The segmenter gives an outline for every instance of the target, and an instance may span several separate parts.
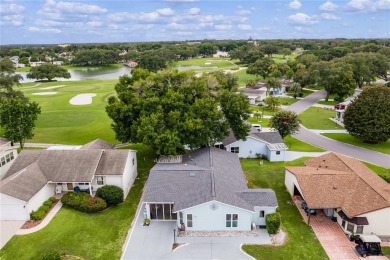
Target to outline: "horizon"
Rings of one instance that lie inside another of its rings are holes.
[[[388,39],[390,35],[390,28],[388,12],[390,8],[390,0],[308,1],[293,0],[287,1],[238,1],[234,0],[225,2],[218,0],[211,1],[195,0],[126,1],[88,0],[47,0],[37,1],[5,0],[0,4],[1,22],[1,45],[48,45],[68,43],[75,44],[107,43],[158,42],[169,42],[198,41],[202,39],[225,40],[244,40],[250,37],[257,40],[326,39]]]

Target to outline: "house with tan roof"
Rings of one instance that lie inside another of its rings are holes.
[[[3,178],[5,174],[12,164],[18,155],[17,151],[17,147],[13,146],[11,142],[11,141],[8,140],[0,137],[0,180],[3,179]]]
[[[330,153],[305,161],[305,167],[286,167],[285,184],[287,189],[292,196],[301,196],[306,203],[309,209],[323,210],[329,218],[335,218],[345,232],[349,234],[374,234],[380,236],[390,236],[390,185],[358,160],[335,153]]]
[[[246,231],[251,230],[253,226],[265,226],[265,216],[274,213],[278,205],[275,193],[272,189],[248,189],[246,180],[237,156],[229,152],[213,147],[205,147],[180,156],[170,157],[160,157],[156,165],[151,169],[142,200],[145,209],[144,216],[156,221],[164,221],[171,220],[176,221],[177,226],[190,231]]]
[[[79,149],[67,150],[23,150],[8,170],[0,184],[0,220],[26,220],[30,218],[29,214],[39,208],[45,200],[57,193],[70,192],[74,192],[76,185],[82,190],[88,190],[91,195],[100,187],[107,185],[115,185],[123,189],[125,199],[134,181],[137,173],[136,151],[130,150],[117,150],[113,149],[114,145],[98,139],[83,146]]]

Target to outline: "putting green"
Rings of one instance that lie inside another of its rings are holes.
[[[89,80],[87,81],[75,81],[51,82],[43,83],[38,86],[34,83],[27,83],[22,85],[21,89],[27,97],[40,104],[42,113],[39,115],[34,132],[36,136],[31,140],[26,141],[28,142],[65,144],[84,144],[94,139],[99,138],[114,143],[118,143],[115,139],[115,134],[110,126],[111,122],[105,111],[108,97],[115,93],[114,88],[117,80]],[[72,105],[68,102],[74,97],[84,93],[96,93],[92,100],[92,104],[78,106]],[[54,87],[53,86],[64,85],[55,89],[58,94],[52,95],[33,95],[33,93],[48,92],[44,88]]]

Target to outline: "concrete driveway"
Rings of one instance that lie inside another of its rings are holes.
[[[0,221],[0,249],[11,239],[25,222],[26,221]]]
[[[266,230],[261,230],[260,237],[198,237],[194,238],[190,237],[178,237],[176,242],[183,245],[172,251],[172,247],[174,240],[174,230],[176,227],[176,221],[152,221],[149,227],[143,227],[142,207],[139,213],[124,248],[124,251],[121,259],[141,259],[145,260],[158,259],[173,259],[177,260],[182,259],[237,259],[243,260],[254,259],[241,251],[241,244],[270,244],[271,242]]]

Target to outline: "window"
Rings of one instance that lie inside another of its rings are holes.
[[[14,155],[12,151],[10,154],[11,161],[12,160],[14,159]]]
[[[259,213],[259,217],[262,218],[264,218],[265,214],[265,211],[261,210]]]
[[[193,227],[193,221],[192,214],[187,214],[187,227]]]
[[[238,227],[238,214],[226,214],[226,227]]]
[[[96,180],[97,178],[97,185],[104,185],[104,180],[103,176],[97,176]]]
[[[183,213],[181,212],[179,212],[179,216],[180,224],[183,225],[184,224],[183,217]]]
[[[89,185],[89,183],[78,183],[78,185]]]
[[[346,221],[344,220],[342,220],[342,225],[343,229],[345,229],[346,223]]]
[[[363,227],[365,226],[359,225],[357,227],[356,233],[358,234],[362,234],[363,232]]]
[[[6,157],[6,161],[9,162],[10,162],[10,154],[7,154]]]
[[[132,161],[132,165],[135,165],[135,159],[133,157]]]
[[[6,161],[5,163],[5,157],[1,157],[1,165],[5,165]]]
[[[231,152],[234,153],[239,153],[239,147],[231,147]]]
[[[350,223],[348,223],[347,228],[347,230],[353,233],[354,231],[354,225]]]
[[[280,155],[281,152],[280,151],[276,151],[276,155]]]

